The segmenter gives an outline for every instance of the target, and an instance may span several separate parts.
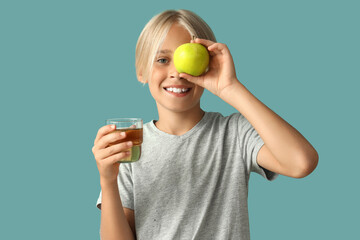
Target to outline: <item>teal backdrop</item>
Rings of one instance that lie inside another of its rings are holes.
[[[359,93],[360,68],[359,1],[308,0],[296,1],[285,0],[231,1],[125,1],[61,0],[0,1],[0,44],[1,164],[0,180],[1,188],[0,239],[99,239],[100,212],[95,205],[100,190],[99,175],[91,149],[97,132],[108,117],[141,117],[146,122],[157,118],[157,109],[147,87],[137,82],[134,64],[135,45],[140,32],[149,19],[165,9],[189,9],[200,15],[212,28],[219,42],[227,44],[234,58],[238,78],[254,95],[301,132],[319,152],[320,160],[317,169],[303,180],[281,176],[273,182],[268,182],[256,174],[252,174],[250,181],[249,199],[250,227],[252,239],[353,239],[358,236],[360,195],[358,172],[360,168],[359,147]],[[201,101],[204,110],[220,112],[227,116],[236,110],[206,90]]]

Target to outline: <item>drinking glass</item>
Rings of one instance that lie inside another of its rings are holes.
[[[125,138],[115,142],[111,143],[111,145],[109,146],[123,142],[132,141],[134,145],[127,151],[130,151],[130,155],[124,159],[121,160],[120,163],[130,163],[138,161],[141,155],[141,145],[143,141],[143,122],[141,118],[114,118],[110,119],[106,119],[106,125],[114,124],[117,128],[113,131],[125,132],[126,133],[126,137]]]

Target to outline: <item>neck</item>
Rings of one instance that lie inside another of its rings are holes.
[[[195,126],[203,117],[205,112],[200,108],[200,103],[195,107],[186,111],[180,112],[174,112],[167,109],[159,109],[158,107],[159,113],[159,119],[155,124],[158,129],[162,131],[170,134],[179,136],[184,134]]]

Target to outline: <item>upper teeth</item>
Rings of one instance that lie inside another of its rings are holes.
[[[175,93],[186,92],[190,89],[186,88],[173,88],[169,87],[171,88],[164,88],[168,91],[175,92]]]

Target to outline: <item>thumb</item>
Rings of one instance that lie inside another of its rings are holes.
[[[203,77],[201,76],[197,77],[184,73],[180,73],[179,76],[181,78],[183,78],[190,82],[198,85],[202,87],[204,87],[203,82]]]

